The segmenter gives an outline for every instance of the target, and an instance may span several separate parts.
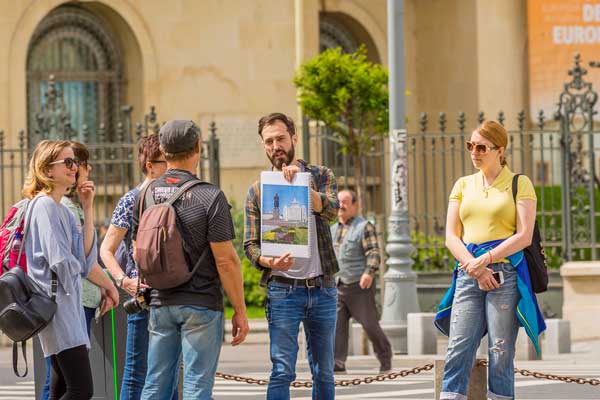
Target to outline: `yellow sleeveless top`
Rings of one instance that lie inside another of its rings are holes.
[[[516,207],[512,195],[512,181],[514,174],[506,165],[490,187],[484,189],[484,177],[481,171],[475,174],[459,178],[455,184],[450,194],[449,201],[456,201],[460,203],[459,214],[462,225],[462,240],[466,243],[480,244],[488,241],[508,238],[513,235],[516,229]],[[537,200],[533,184],[527,176],[521,175],[518,180],[518,189],[516,200]]]

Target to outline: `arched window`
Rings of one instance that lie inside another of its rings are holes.
[[[45,116],[40,114],[46,98],[43,94],[49,89],[48,80],[52,74],[56,83],[56,88],[63,93],[64,102],[69,115],[71,126],[77,133],[79,140],[87,139],[87,143],[94,143],[100,140],[108,141],[112,140],[121,101],[122,70],[120,53],[117,45],[106,25],[99,17],[87,10],[72,6],[58,7],[42,20],[31,39],[28,52],[27,69],[28,128],[30,144],[46,138],[51,139],[63,138],[65,134],[54,129],[39,130],[38,119]],[[98,138],[98,129],[100,122],[106,125],[106,137]],[[88,131],[84,139],[84,124]]]
[[[347,15],[335,12],[321,12],[319,18],[319,42],[320,52],[333,48],[341,48],[343,53],[354,53],[362,44],[366,47],[368,59],[373,62],[379,61],[373,42],[366,30],[354,19]],[[374,142],[373,150],[360,161],[363,177],[365,177],[363,191],[366,197],[363,199],[366,211],[380,213],[384,212],[385,202],[382,178],[385,170],[383,163],[383,141]],[[318,139],[316,148],[320,155],[321,162],[331,168],[338,179],[338,186],[346,188],[351,187],[356,190],[353,174],[355,160],[342,152],[341,146],[333,134],[324,128],[317,126],[316,136]]]
[[[336,19],[327,15],[328,14],[321,13],[319,22],[320,34],[320,53],[328,49],[340,47],[344,53],[351,53],[357,50],[358,46],[357,40],[347,27],[342,23]]]

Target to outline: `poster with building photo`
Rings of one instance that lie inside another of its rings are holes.
[[[282,172],[270,172],[266,171],[261,173],[261,251],[263,256],[280,256],[289,251],[294,258],[310,258],[310,221],[309,214],[311,209],[310,186],[310,173],[297,173],[291,183],[284,179]]]

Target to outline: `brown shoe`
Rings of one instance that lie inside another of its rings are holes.
[[[334,374],[343,374],[347,373],[347,372],[344,366],[334,365],[334,370],[333,368]]]

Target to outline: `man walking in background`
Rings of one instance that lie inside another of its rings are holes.
[[[351,317],[361,324],[373,346],[376,355],[380,363],[380,373],[388,372],[391,368],[392,351],[390,343],[379,324],[375,298],[374,278],[380,263],[380,255],[375,227],[367,220],[358,215],[358,202],[355,192],[348,190],[339,191],[338,198],[340,206],[338,213],[338,223],[331,227],[332,236],[340,270],[336,275],[338,291],[337,322],[335,338],[335,372],[346,372],[345,364],[348,351],[349,321]]]

